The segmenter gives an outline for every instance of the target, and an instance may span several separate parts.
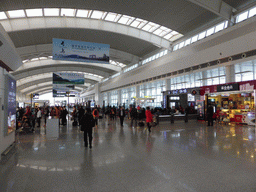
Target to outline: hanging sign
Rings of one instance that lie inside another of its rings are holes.
[[[109,55],[110,45],[106,44],[93,43],[69,40],[61,39],[55,39],[54,37],[53,42],[53,60],[61,60],[72,61],[85,62],[96,63],[109,64]]]
[[[221,92],[232,91],[238,91],[239,89],[239,84],[238,83],[234,83],[234,84],[221,85],[217,85],[217,92]]]

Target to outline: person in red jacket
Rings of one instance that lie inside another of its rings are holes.
[[[153,122],[153,119],[152,114],[149,107],[147,107],[146,110],[145,114],[146,116],[146,121],[149,133],[150,131],[151,133],[151,122]]]

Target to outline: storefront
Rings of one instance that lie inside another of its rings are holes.
[[[212,105],[214,109],[214,113],[216,113],[219,121],[228,122],[242,123],[244,124],[255,125],[255,109],[254,92],[254,88],[256,84],[256,80],[236,83],[231,83],[223,85],[218,85],[203,87],[201,88],[200,93],[204,98],[204,112],[205,114],[209,105]]]

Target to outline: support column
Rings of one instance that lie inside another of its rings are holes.
[[[100,105],[100,101],[99,96],[100,98],[99,87],[99,83],[95,84],[94,91],[95,89],[95,96],[94,97],[95,103],[97,106]]]
[[[121,100],[121,89],[119,89],[118,91],[117,89],[118,95],[118,106],[117,107],[121,106],[122,105]]]
[[[136,92],[136,98],[139,98],[140,96],[140,86],[136,86],[135,88]]]
[[[232,82],[231,79],[231,66],[226,66],[225,69],[226,79],[226,83],[228,83]]]
[[[170,79],[165,79],[166,90],[170,90],[171,88],[171,86]]]
[[[105,104],[106,106],[110,105],[110,92],[107,92],[107,100]]]

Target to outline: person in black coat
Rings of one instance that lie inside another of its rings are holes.
[[[119,111],[119,115],[121,127],[122,125],[123,127],[123,123],[125,115],[125,110],[122,106]]]
[[[208,122],[208,126],[213,126],[213,108],[211,104],[207,109],[207,114]]]
[[[80,105],[78,112],[78,121],[80,126],[81,124],[81,119],[83,116],[85,112],[84,108],[81,106]]]
[[[131,126],[133,126],[133,125],[134,120],[136,125],[137,123],[137,115],[138,117],[137,109],[134,107],[133,107],[130,113],[131,119]]]
[[[66,117],[68,113],[68,111],[67,111],[65,106],[64,105],[62,112],[61,113],[62,125],[66,125],[67,124],[67,120]]]
[[[81,131],[84,131],[84,139],[85,147],[88,147],[88,144],[87,137],[89,137],[89,147],[92,148],[92,129],[95,125],[95,123],[92,113],[91,115],[91,111],[89,107],[88,109],[87,107],[86,112],[82,117],[81,120]]]

